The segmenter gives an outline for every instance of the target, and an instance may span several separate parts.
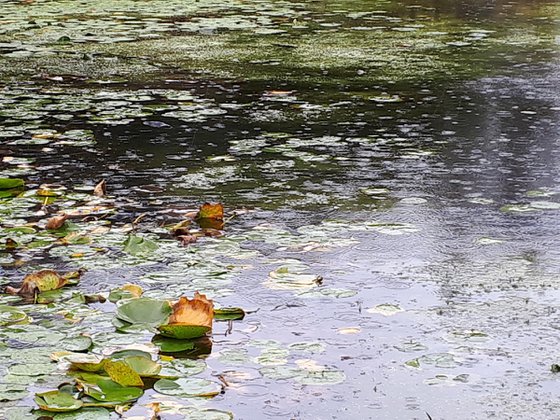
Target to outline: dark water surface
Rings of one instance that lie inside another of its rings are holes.
[[[71,269],[81,265],[89,270],[79,287],[84,291],[106,292],[119,283],[141,283],[148,296],[171,298],[200,289],[225,306],[240,306],[256,312],[233,324],[233,332],[224,335],[227,326],[217,326],[205,374],[224,377],[229,384],[224,393],[208,401],[181,401],[185,405],[230,411],[238,419],[427,419],[527,419],[560,418],[558,375],[550,372],[550,364],[559,362],[558,302],[560,281],[560,94],[558,52],[560,9],[554,1],[426,1],[208,2],[187,6],[171,1],[162,10],[148,2],[102,2],[87,16],[72,1],[2,2],[0,7],[0,144],[2,176],[21,176],[30,190],[44,183],[59,183],[71,189],[106,179],[120,211],[111,219],[117,227],[145,212],[146,234],[178,218],[176,214],[207,201],[222,201],[229,211],[242,208],[255,210],[231,220],[223,238],[206,240],[187,248],[163,238],[161,253],[146,261],[119,255],[117,234],[97,241],[115,252],[72,260],[70,253],[85,251],[81,245],[54,252],[22,251],[23,267],[12,265],[18,256],[3,253],[3,282],[13,281],[35,268]],[[113,338],[108,314],[105,326],[87,331],[99,350]],[[14,223],[11,200],[4,200],[2,239]],[[141,402],[171,400],[149,393]],[[30,398],[4,405],[31,407]],[[12,362],[1,358],[5,372]]]

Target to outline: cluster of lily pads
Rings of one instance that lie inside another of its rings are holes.
[[[175,304],[167,300],[142,297],[143,289],[139,285],[127,284],[112,290],[106,298],[117,306],[113,324],[119,332],[154,332],[152,342],[142,350],[135,346],[112,350],[93,348],[93,341],[86,333],[76,336],[51,354],[51,359],[59,363],[58,371],[65,372],[64,381],[58,388],[36,393],[35,402],[43,412],[63,412],[84,411],[84,415],[102,419],[108,413],[107,409],[126,410],[144,394],[144,390],[153,388],[159,394],[186,397],[212,397],[222,392],[222,384],[207,379],[188,377],[206,370],[201,358],[209,354],[212,348],[211,333],[213,319],[231,320],[242,319],[246,313],[240,308],[228,308],[214,309],[212,301],[197,293],[192,300],[182,296]],[[31,305],[44,304],[53,305],[65,296],[63,290],[78,284],[82,270],[61,274],[52,270],[44,269],[28,274],[18,286],[7,285],[3,291],[12,298],[3,298],[2,302],[27,304],[27,310],[8,304],[0,305],[0,323],[4,335],[11,331],[24,342],[26,334],[39,327],[29,313],[34,312]],[[0,400],[18,400],[28,393],[17,378],[28,373],[34,376],[53,373],[53,366],[32,363],[28,366],[20,364],[9,367],[10,380],[0,387]],[[65,230],[62,240],[68,237],[67,227],[74,214],[83,217],[86,213],[68,208],[67,212],[51,215],[42,223],[28,223],[30,230],[43,229],[52,234]],[[125,252],[134,255],[141,255],[153,245],[152,241],[136,235],[128,235],[123,247]],[[5,198],[21,196],[24,192],[25,185],[22,179],[0,178],[0,190]],[[205,218],[223,224],[223,206],[206,204],[193,215],[203,226]],[[104,295],[73,295],[65,298],[67,304],[79,296],[77,304],[106,302]],[[4,248],[10,252],[22,251],[26,246],[12,239],[8,230]],[[46,187],[37,191],[44,198],[46,207],[58,197],[57,190]],[[107,186],[102,181],[94,188],[91,200],[103,200]],[[187,222],[173,230],[179,239],[185,234],[202,235],[199,230],[189,231]],[[228,413],[214,412],[216,418],[230,418]],[[0,347],[1,355],[12,345]],[[55,341],[48,348],[56,348]],[[39,323],[45,323],[40,314]],[[69,384],[67,377],[74,378]],[[156,415],[159,408],[154,407]]]

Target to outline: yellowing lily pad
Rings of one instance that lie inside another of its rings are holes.
[[[63,287],[68,281],[66,278],[61,276],[53,270],[42,270],[35,273],[29,274],[24,278],[22,285],[19,289],[11,287],[6,287],[6,292],[10,294],[17,294],[21,296],[33,296],[39,293],[58,289]]]
[[[142,387],[144,384],[139,374],[131,367],[124,361],[117,361],[105,360],[104,365],[104,369],[109,375],[112,380],[120,385],[125,386],[137,386]]]

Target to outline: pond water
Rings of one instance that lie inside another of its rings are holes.
[[[67,349],[81,333],[92,337],[90,352],[104,354],[117,347],[152,343],[150,331],[116,332],[112,321],[117,307],[111,303],[84,303],[83,294],[103,294],[128,282],[143,286],[144,296],[174,300],[183,294],[205,293],[220,306],[243,307],[248,313],[243,320],[215,323],[211,351],[195,374],[225,386],[215,398],[178,398],[149,389],[123,418],[146,418],[150,402],[161,402],[161,418],[316,419],[389,419],[556,418],[560,409],[560,380],[550,367],[558,362],[560,262],[560,96],[559,75],[560,6],[554,1],[417,0],[325,1],[123,1],[4,1],[0,10],[0,175],[25,179],[25,192],[0,202],[1,285],[19,283],[25,274],[42,269],[65,271],[87,269],[78,286],[68,287],[49,304],[21,304],[14,296],[0,295],[0,305],[12,305],[32,319],[26,324],[0,324],[0,418],[35,418],[33,393],[52,389],[69,380],[63,365],[48,362],[52,352]],[[206,201],[224,203],[229,219],[220,238],[207,237],[184,247],[167,229]],[[45,182],[67,188],[56,198],[48,198],[50,212],[69,211],[89,203],[93,217],[72,220],[62,233],[45,231],[45,197],[36,192]],[[135,234],[155,241],[157,249],[137,254],[123,246],[134,221]],[[110,410],[84,411],[53,418],[119,418]],[[91,190],[101,178],[107,181],[108,197],[91,202]]]

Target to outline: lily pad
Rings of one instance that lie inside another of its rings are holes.
[[[111,405],[120,405],[129,402],[135,401],[143,395],[143,390],[139,388],[123,386],[111,380],[101,380],[97,382],[97,387],[85,386],[85,393],[96,400]]]
[[[19,324],[23,324],[28,323],[29,319],[26,313],[16,308],[6,305],[0,305],[0,326],[12,325]]]
[[[27,391],[26,386],[17,384],[0,384],[0,401],[13,401],[22,399],[28,396],[29,392]]]
[[[117,361],[105,360],[104,365],[104,369],[109,375],[112,380],[120,385],[125,386],[143,386],[144,384],[139,374],[131,367],[124,361]]]
[[[244,318],[246,313],[242,308],[232,307],[226,308],[214,309],[214,319],[219,320],[240,320]]]
[[[160,335],[156,335],[152,340],[155,345],[159,347],[160,351],[164,353],[173,353],[180,352],[193,349],[195,347],[195,343],[193,341],[185,340],[180,340]]]
[[[51,412],[67,412],[79,410],[83,406],[83,402],[75,398],[70,394],[56,390],[38,394],[35,397],[35,403],[43,410]]]
[[[145,324],[153,326],[157,326],[165,323],[171,314],[172,312],[171,306],[168,301],[148,298],[140,298],[136,299],[133,299],[124,303],[118,307],[116,317],[131,324]]]
[[[165,325],[161,325],[157,328],[162,336],[183,340],[184,339],[192,339],[201,337],[206,335],[212,328],[205,326],[194,325],[180,324],[167,324]]]
[[[141,377],[153,377],[158,375],[162,368],[162,366],[155,362],[142,356],[132,356],[124,359],[124,362],[131,368]]]
[[[218,383],[203,379],[197,378],[182,378],[177,380],[161,379],[154,384],[154,390],[161,394],[182,397],[214,397],[222,392],[222,386]]]
[[[22,179],[16,178],[0,178],[0,190],[10,189],[22,187],[24,186],[24,182]]]
[[[87,354],[71,353],[71,354],[60,357],[60,360],[71,363],[71,367],[74,369],[80,370],[88,372],[97,372],[103,369],[104,360],[99,356],[91,354]]]
[[[159,249],[158,244],[154,241],[144,237],[133,235],[129,235],[124,244],[124,251],[129,254],[135,256],[141,256],[145,255],[150,254]]]

